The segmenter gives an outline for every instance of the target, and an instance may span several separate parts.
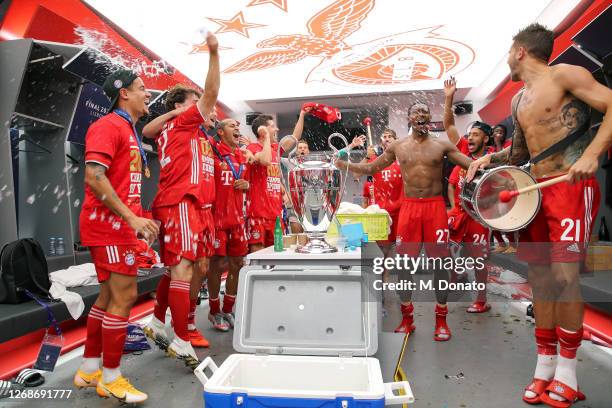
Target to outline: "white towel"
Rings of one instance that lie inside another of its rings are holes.
[[[72,318],[76,320],[81,316],[84,310],[84,303],[82,298],[77,292],[68,291],[64,285],[56,281],[52,281],[52,284],[49,292],[54,297],[52,298],[61,299],[65,303],[68,310]]]
[[[50,278],[51,282],[56,282],[61,284],[66,288],[82,286],[95,285],[99,284],[94,264],[92,263],[86,263],[81,265],[70,266],[68,269],[56,271],[50,274]]]

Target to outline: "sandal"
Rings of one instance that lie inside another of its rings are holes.
[[[551,381],[548,381],[534,378],[529,386],[525,388],[525,391],[530,391],[538,395],[532,398],[526,397],[523,393],[523,401],[527,403],[532,405],[541,404],[541,396],[545,391]]]
[[[467,313],[483,313],[488,311],[491,309],[491,305],[485,302],[474,302],[471,306],[466,309]]]
[[[586,399],[585,395],[579,390],[575,390],[563,383],[557,380],[553,380],[541,395],[540,398],[542,402],[551,407],[556,408],[567,408],[577,401],[581,401]],[[564,401],[559,401],[552,399],[548,394],[552,392],[566,399]]]
[[[18,384],[22,385],[25,387],[36,387],[41,385],[45,383],[45,378],[37,371],[32,369],[26,368],[21,371],[17,376],[14,381]]]

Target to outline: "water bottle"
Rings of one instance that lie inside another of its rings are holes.
[[[55,256],[56,254],[56,240],[54,237],[50,237],[49,240],[49,256]]]
[[[65,254],[65,251],[64,242],[63,238],[57,238],[56,249],[55,247],[56,255],[60,256]]]

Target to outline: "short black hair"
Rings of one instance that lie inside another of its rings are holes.
[[[168,111],[171,111],[175,109],[175,103],[184,103],[187,98],[187,96],[191,94],[195,95],[199,98],[201,96],[200,92],[195,89],[179,84],[170,89],[167,94],[165,98],[165,106]]]
[[[251,127],[253,133],[257,138],[258,136],[258,130],[260,126],[267,126],[269,120],[274,120],[274,118],[270,115],[265,114],[261,114],[256,117],[253,121]]]
[[[298,141],[297,145],[302,144],[307,144],[305,145],[309,146],[307,141],[302,139]]]
[[[508,133],[507,128],[506,126],[500,123],[500,124],[495,125],[493,128],[493,130],[498,127],[502,129],[505,137]]]
[[[425,105],[427,108],[429,112],[430,110],[429,105],[425,102],[418,100],[411,104],[408,110],[408,112],[409,116],[411,112],[414,107],[414,106],[419,105]]]
[[[532,23],[519,31],[513,38],[514,43],[524,47],[529,54],[547,63],[549,60],[552,53],[554,41],[554,32],[546,27],[538,23]]]

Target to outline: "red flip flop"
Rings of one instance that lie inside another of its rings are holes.
[[[536,397],[529,398],[523,395],[523,401],[529,404],[534,405],[541,404],[541,396],[549,385],[551,381],[548,381],[534,378],[529,386],[525,388],[525,391],[530,391],[538,395],[534,396]]]
[[[467,308],[466,312],[469,313],[483,313],[488,311],[491,309],[491,305],[485,302],[474,302],[471,306]]]
[[[567,408],[577,401],[581,401],[586,399],[585,395],[579,390],[575,390],[563,383],[557,380],[553,380],[546,389],[540,396],[541,402],[553,408]],[[564,401],[559,401],[552,399],[548,394],[552,392],[566,399]]]

